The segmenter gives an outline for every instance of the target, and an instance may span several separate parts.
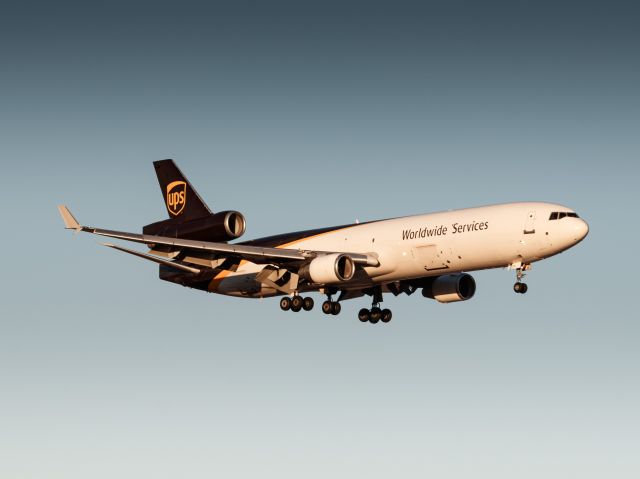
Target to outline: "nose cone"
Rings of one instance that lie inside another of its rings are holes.
[[[589,231],[589,227],[587,223],[582,219],[578,219],[578,221],[575,221],[575,224],[573,228],[574,238],[576,243],[582,241],[587,235]]]

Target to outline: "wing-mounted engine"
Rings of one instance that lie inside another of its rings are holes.
[[[244,217],[240,212],[234,211],[223,211],[201,218],[185,221],[174,218],[150,224],[143,227],[143,234],[150,235],[216,242],[233,240],[243,235],[246,229],[246,221]]]
[[[315,284],[330,284],[346,282],[353,278],[355,271],[355,264],[353,259],[348,255],[340,253],[333,253],[316,257],[310,262],[302,267],[299,272],[300,276]]]
[[[476,283],[472,276],[466,273],[459,273],[440,276],[434,279],[430,284],[423,287],[422,293],[424,297],[434,299],[442,303],[447,303],[460,301],[464,301],[470,299],[474,296],[476,289]]]

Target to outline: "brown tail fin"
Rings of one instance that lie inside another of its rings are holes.
[[[169,218],[185,221],[200,218],[211,215],[212,212],[177,166],[174,161],[170,159],[153,162]]]

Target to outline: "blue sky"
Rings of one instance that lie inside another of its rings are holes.
[[[179,3],[41,3],[8,6],[0,19],[0,146],[4,169],[4,259],[0,328],[0,424],[0,476],[37,478],[214,476],[404,477],[638,477],[640,366],[635,278],[640,137],[640,82],[638,12],[632,3],[497,2],[407,3]],[[275,300],[240,300],[201,293],[159,281],[155,266],[101,247],[94,237],[65,233],[54,206],[65,202],[84,224],[134,231],[165,216],[151,161],[174,157],[213,210],[238,209],[248,218],[247,238],[306,228],[500,202],[532,200],[559,202],[575,208],[591,225],[589,237],[576,248],[533,267],[527,296],[512,293],[513,273],[499,270],[476,273],[477,297],[462,304],[440,305],[416,295],[385,300],[395,315],[390,325],[362,325],[355,318],[363,300],[345,303],[341,316],[281,313]]]

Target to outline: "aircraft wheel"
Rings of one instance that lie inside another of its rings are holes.
[[[370,318],[370,313],[368,309],[364,308],[363,308],[359,311],[358,315],[358,319],[362,322],[368,322]]]
[[[382,311],[377,307],[373,307],[370,312],[370,322],[375,324],[376,323],[381,319],[382,315]]]
[[[282,297],[280,301],[280,307],[283,311],[287,311],[291,309],[292,303],[291,298],[289,297]]]
[[[314,306],[314,302],[313,298],[309,297],[305,297],[303,300],[303,304],[302,306],[305,311],[310,311],[312,310]]]
[[[332,302],[328,301],[324,301],[322,305],[322,310],[324,314],[331,314],[332,312]]]
[[[392,318],[392,314],[391,310],[387,309],[383,309],[381,313],[381,321],[384,323],[388,323]]]
[[[339,302],[333,302],[331,306],[331,314],[334,315],[338,315],[341,311],[341,306]]]
[[[291,300],[291,310],[295,312],[297,312],[301,310],[303,305],[303,301],[302,297],[295,295]]]
[[[514,292],[518,293],[522,293],[524,283],[516,282],[513,287],[514,291]]]
[[[522,293],[520,294],[524,294],[528,291],[528,287],[526,283],[522,283],[522,288],[520,292]]]

